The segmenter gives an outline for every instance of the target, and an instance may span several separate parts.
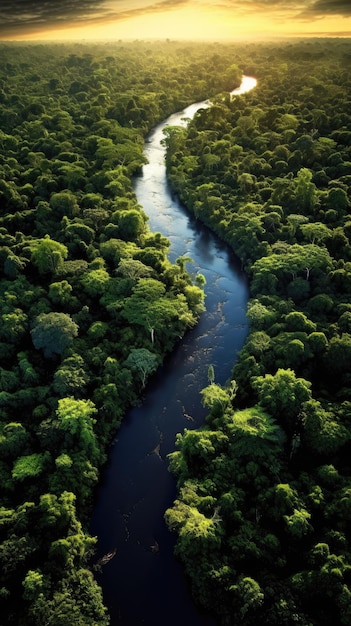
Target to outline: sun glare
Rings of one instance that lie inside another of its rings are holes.
[[[201,5],[184,6],[180,8],[166,11],[146,12],[134,17],[127,16],[123,19],[108,21],[98,20],[92,24],[81,26],[65,24],[65,28],[48,30],[14,37],[14,39],[40,40],[101,40],[142,39],[213,40],[228,40],[259,39],[273,37],[296,36],[325,36],[329,33],[333,36],[351,34],[351,18],[329,17],[316,20],[303,21],[295,19],[289,13],[281,14],[277,11],[243,12],[226,9],[219,5]]]

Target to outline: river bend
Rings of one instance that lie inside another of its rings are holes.
[[[167,454],[174,450],[176,433],[203,425],[206,410],[201,406],[200,390],[208,384],[207,372],[210,364],[214,366],[216,383],[223,384],[229,379],[235,358],[247,335],[246,307],[248,298],[247,281],[238,261],[229,248],[185,210],[171,192],[167,183],[164,154],[161,142],[164,127],[168,125],[182,125],[200,109],[210,106],[209,101],[189,105],[185,110],[170,116],[150,133],[145,144],[145,154],[148,160],[140,177],[136,178],[134,188],[139,203],[149,217],[150,231],[163,233],[171,242],[170,261],[184,254],[194,259],[186,268],[193,273],[201,272],[206,278],[206,311],[195,328],[188,332],[148,385],[140,407],[131,409],[125,417],[109,456],[109,461],[103,474],[92,519],[91,533],[98,536],[98,552],[100,556],[117,547],[117,553],[97,577],[103,589],[104,599],[111,616],[111,626],[178,626],[185,623],[195,626],[212,626],[214,621],[195,607],[182,568],[173,555],[175,537],[166,529],[164,513],[176,497],[175,480],[168,470]],[[255,87],[256,79],[244,77],[241,87],[231,93],[240,94]]]

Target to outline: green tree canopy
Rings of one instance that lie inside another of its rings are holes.
[[[292,434],[296,425],[296,420],[301,410],[304,403],[311,399],[311,383],[303,378],[297,378],[294,371],[290,369],[278,369],[275,375],[267,374],[264,376],[259,376],[254,380],[253,384],[258,393],[259,401],[262,406],[287,429],[288,433]]]
[[[41,274],[54,273],[58,271],[62,266],[64,261],[68,255],[67,246],[52,239],[47,235],[43,239],[35,240],[30,243],[31,255],[31,259],[33,263],[38,269]]]
[[[125,362],[125,366],[136,372],[140,379],[143,387],[145,386],[148,376],[154,372],[159,364],[159,360],[156,354],[152,353],[148,349],[144,348],[133,348]]]
[[[44,470],[46,464],[50,456],[48,452],[42,453],[34,453],[29,455],[21,456],[17,459],[15,463],[12,471],[12,475],[15,480],[21,481],[27,478],[31,478],[36,477],[41,474]]]
[[[70,397],[65,397],[58,400],[57,415],[61,429],[67,433],[67,443],[72,447],[71,437],[75,438],[81,447],[89,452],[89,457],[96,461],[97,449],[96,438],[93,428],[95,420],[92,416],[97,413],[96,407],[91,400],[77,399]]]
[[[61,355],[71,343],[78,334],[78,326],[68,314],[55,312],[43,313],[36,318],[33,328],[31,332],[33,343],[36,349],[43,349],[45,357],[50,358],[56,354]]]

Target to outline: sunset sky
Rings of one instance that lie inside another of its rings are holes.
[[[102,40],[168,38],[172,39],[213,40],[258,38],[288,36],[351,36],[351,0],[143,0],[0,0],[0,40]]]

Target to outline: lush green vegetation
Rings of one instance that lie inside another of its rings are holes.
[[[257,89],[235,100],[220,94],[211,109],[199,111],[186,129],[169,129],[167,138],[169,175],[174,189],[191,211],[230,244],[241,259],[250,279],[251,295],[248,310],[251,331],[233,371],[233,379],[225,388],[217,384],[212,367],[209,372],[209,385],[203,391],[203,401],[209,412],[205,427],[178,436],[179,450],[171,454],[171,468],[179,479],[179,497],[166,515],[168,525],[178,533],[177,552],[190,576],[196,598],[207,609],[214,612],[222,624],[348,625],[351,621],[351,547],[350,542],[351,490],[351,368],[351,253],[350,188],[351,176],[350,43],[338,40],[241,47],[235,59],[245,72],[258,79]]]
[[[35,45],[2,45],[0,76],[0,249],[1,279],[0,372],[0,468],[1,476],[0,543],[2,622],[19,626],[45,624],[84,626],[109,623],[100,592],[90,570],[96,542],[87,531],[93,491],[110,442],[129,404],[136,403],[148,378],[178,340],[195,322],[204,305],[200,279],[195,284],[184,268],[185,258],[172,265],[167,259],[168,239],[148,230],[147,217],[133,195],[131,179],[143,165],[143,138],[155,123],[189,103],[212,96],[213,108],[198,112],[187,129],[167,129],[168,169],[172,185],[189,209],[229,243],[241,259],[251,281],[251,299],[247,310],[252,330],[226,387],[218,385],[212,368],[202,399],[209,412],[205,428],[178,436],[179,449],[171,455],[171,467],[179,480],[179,497],[166,516],[169,526],[179,534],[177,551],[191,579],[196,599],[224,624],[348,625],[351,619],[350,474],[351,233],[350,206],[351,157],[350,78],[350,43],[338,40],[302,43],[239,45],[197,44]],[[240,71],[257,76],[259,86],[252,92],[232,101],[225,92],[238,84]]]
[[[2,45],[0,76],[0,253],[1,279],[0,374],[0,458],[1,490],[0,525],[1,624],[70,626],[106,624],[108,620],[99,589],[89,569],[96,541],[87,532],[92,496],[107,449],[128,406],[136,403],[148,378],[187,329],[195,324],[204,304],[200,278],[193,280],[185,269],[185,258],[172,265],[167,258],[169,243],[164,236],[149,231],[146,216],[133,194],[131,179],[144,164],[143,139],[150,128],[173,111],[224,89],[228,80],[241,82],[229,47],[168,44],[69,45]]]

